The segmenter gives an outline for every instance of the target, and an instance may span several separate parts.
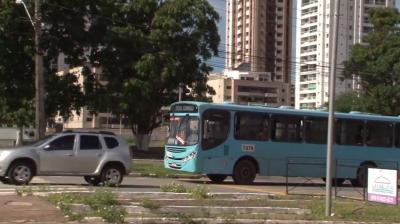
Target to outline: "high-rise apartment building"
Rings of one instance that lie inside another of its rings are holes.
[[[342,1],[328,0],[299,0],[298,4],[297,23],[298,28],[296,46],[296,95],[295,104],[296,108],[305,109],[312,109],[320,107],[329,101],[329,70],[332,51],[334,14],[335,6],[335,2],[340,2],[337,53],[337,65],[336,96],[355,88],[353,80],[342,80],[341,75],[344,66],[343,62],[350,58],[352,46],[356,43],[360,43],[365,35],[373,29],[372,25],[369,21],[369,16],[368,12],[371,8],[380,7],[395,7],[395,0],[346,0]]]
[[[227,0],[226,46],[226,64],[227,70],[236,70],[254,72],[271,72],[273,81],[289,83],[290,79],[291,54],[292,0]]]

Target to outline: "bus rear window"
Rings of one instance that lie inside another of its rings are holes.
[[[222,110],[211,109],[205,111],[203,115],[203,121],[202,126],[203,130],[202,141],[202,146],[204,150],[207,150],[215,147],[223,143],[228,137],[229,130],[230,112]]]

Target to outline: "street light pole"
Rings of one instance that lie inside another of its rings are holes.
[[[331,49],[332,52],[331,57],[330,71],[329,84],[329,110],[328,125],[327,146],[326,169],[326,193],[325,216],[331,216],[331,210],[332,182],[333,160],[334,132],[334,125],[335,113],[334,115],[335,107],[335,99],[336,77],[337,50],[338,34],[339,22],[340,0],[335,0],[335,9],[333,29],[333,35],[331,35],[331,42],[332,40]]]
[[[44,88],[43,67],[43,53],[40,47],[40,41],[42,32],[41,25],[41,10],[40,12],[41,4],[41,0],[35,0],[34,5],[35,5],[34,10],[34,21],[33,21],[29,12],[26,5],[23,0],[16,0],[16,4],[21,4],[23,5],[28,16],[33,26],[35,33],[35,40],[34,38],[35,44],[35,127],[36,131],[35,138],[38,139],[44,137],[45,131],[45,124],[44,101]]]
[[[41,139],[44,135],[45,131],[45,124],[44,101],[44,89],[43,66],[43,53],[40,47],[41,36],[42,32],[41,23],[41,0],[35,0],[35,98],[36,96],[35,103],[35,126],[37,135],[36,136],[37,139]]]

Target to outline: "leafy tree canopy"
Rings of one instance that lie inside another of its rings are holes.
[[[42,7],[43,34],[40,46],[44,55],[44,61],[46,88],[46,112],[48,117],[52,117],[58,112],[67,119],[72,110],[79,110],[81,106],[87,104],[91,110],[101,112],[105,111],[124,116],[128,118],[134,134],[141,135],[149,134],[160,122],[161,108],[177,100],[179,83],[183,83],[191,89],[191,99],[207,100],[205,93],[214,91],[206,83],[208,73],[213,69],[204,62],[218,53],[219,37],[216,24],[220,17],[207,0],[136,0],[132,1],[118,0],[100,0],[96,1],[86,0],[45,0]],[[31,111],[34,99],[33,57],[34,53],[33,41],[34,31],[22,6],[16,5],[14,0],[1,0],[0,9],[0,119],[15,119],[9,115],[21,108]],[[66,71],[61,75],[57,74],[57,69],[52,66],[58,59],[60,53],[64,54],[66,63],[73,67],[81,67],[83,78],[83,85],[79,85],[77,81],[81,78]],[[91,70],[102,70],[100,77]],[[33,13],[32,0],[27,8]]]
[[[84,97],[82,89],[78,84],[75,76],[66,71],[65,76],[57,75],[57,68],[51,65],[57,63],[58,55],[63,52],[68,63],[75,66],[82,65],[85,60],[84,55],[84,49],[88,41],[82,37],[86,33],[85,28],[86,21],[84,19],[87,11],[83,10],[88,3],[84,1],[73,1],[47,0],[42,8],[43,34],[40,46],[44,54],[44,71],[46,95],[45,107],[47,119],[58,113],[66,118],[70,116],[71,110],[78,109],[84,105]],[[33,123],[35,94],[34,79],[34,36],[35,32],[23,6],[17,4],[12,0],[2,0],[0,4],[0,116],[0,124],[17,124],[18,126],[29,125]],[[33,1],[27,1],[28,10],[33,14]]]
[[[139,135],[149,134],[156,127],[160,124],[161,108],[177,100],[177,90],[180,82],[192,88],[193,94],[201,98],[208,89],[206,84],[207,75],[212,69],[204,62],[218,52],[219,37],[216,24],[219,18],[218,14],[206,0],[137,0],[128,2],[122,1],[99,1],[97,8],[91,8],[91,22],[90,31],[92,38],[96,39],[99,45],[91,49],[91,61],[99,64],[103,70],[102,75],[107,82],[99,91],[103,104],[97,103],[97,110],[106,110],[127,116],[134,134]]]
[[[388,115],[400,115],[400,109],[400,34],[399,29],[400,19],[400,15],[397,9],[385,8],[387,9],[373,9],[370,13],[370,20],[374,27],[373,31],[369,33],[361,44],[358,44],[353,47],[351,57],[345,64],[345,69],[343,73],[345,77],[350,78],[354,75],[358,75],[361,79],[361,89],[359,93],[346,94],[338,98],[341,104],[346,103],[346,107],[363,111]]]

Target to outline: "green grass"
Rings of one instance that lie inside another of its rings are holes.
[[[113,223],[123,223],[127,213],[124,208],[120,207],[115,194],[108,190],[97,190],[95,193],[87,195],[80,194],[68,193],[53,194],[48,197],[48,201],[60,208],[65,214],[69,216],[71,220],[81,220],[87,216],[100,216],[108,222]],[[80,212],[76,213],[71,211],[71,204],[76,203],[84,204],[89,206],[92,211],[88,213],[84,212]]]
[[[193,175],[193,173],[183,172],[164,168],[164,165],[162,161],[151,161],[142,160],[138,160],[134,161],[133,166],[130,172],[139,173],[145,176],[164,177],[174,177],[177,175]]]
[[[388,205],[362,201],[355,201],[343,199],[337,199],[333,201],[332,208],[333,216],[328,218],[325,217],[325,200],[317,200],[313,202],[310,206],[312,212],[310,216],[311,219],[324,220],[336,220],[353,221],[357,221],[384,222],[396,222],[400,220],[400,207],[398,206]]]
[[[172,182],[172,183],[164,185],[161,185],[160,188],[162,192],[166,192],[181,193],[187,193],[188,191],[188,189],[182,184],[180,184]]]

